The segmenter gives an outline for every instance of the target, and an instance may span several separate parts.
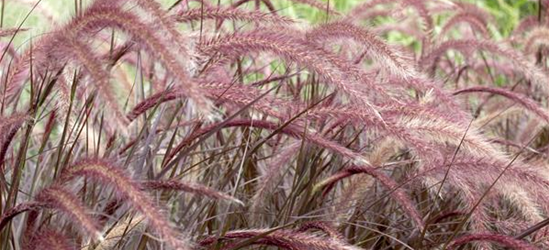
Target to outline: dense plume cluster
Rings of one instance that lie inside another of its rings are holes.
[[[303,250],[406,249],[549,249],[549,137],[549,71],[546,64],[549,53],[549,1],[537,1],[538,15],[524,16],[508,36],[496,35],[499,25],[491,13],[476,4],[455,0],[365,0],[345,11],[334,9],[333,1],[289,0],[294,4],[315,11],[323,18],[318,23],[281,14],[278,0],[232,1],[182,0],[166,5],[153,0],[75,0],[75,13],[68,21],[59,21],[44,3],[18,0],[2,7],[2,13],[13,4],[51,25],[51,30],[35,37],[24,19],[18,27],[0,27],[0,249],[97,249],[241,249],[250,248]],[[21,45],[14,42],[23,37],[30,38]]]

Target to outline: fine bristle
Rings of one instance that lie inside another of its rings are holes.
[[[0,0],[0,250],[35,249],[279,249],[304,250],[413,249],[549,249],[549,110],[549,0],[532,1],[410,0],[58,0]]]

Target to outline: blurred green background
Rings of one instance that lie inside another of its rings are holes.
[[[77,5],[84,7],[94,0],[41,0],[35,10],[23,24],[24,28],[32,28],[27,32],[23,33],[17,37],[14,44],[17,46],[24,44],[30,36],[34,36],[39,35],[50,30],[55,23],[63,23],[70,19],[75,14]],[[495,39],[506,37],[524,16],[537,14],[538,10],[538,0],[469,0],[467,1],[477,5],[488,11],[494,16],[497,23],[495,29]],[[293,2],[289,0],[271,0],[281,14],[299,19],[304,19],[314,23],[325,21],[327,18],[324,11],[315,9],[309,6]],[[1,0],[2,12],[1,21],[2,27],[16,27],[23,21],[25,17],[37,0]],[[317,0],[325,2],[330,1],[330,5],[335,7],[338,11],[345,12],[366,0]],[[159,0],[164,6],[170,6],[178,0]],[[235,1],[219,0],[221,3],[225,5]],[[399,35],[389,38],[389,40],[400,39]],[[218,0],[210,0],[213,4],[217,4]],[[247,3],[252,7],[254,0]],[[434,20],[439,24],[443,21],[441,20]],[[438,1],[447,1],[445,0],[435,0]]]

